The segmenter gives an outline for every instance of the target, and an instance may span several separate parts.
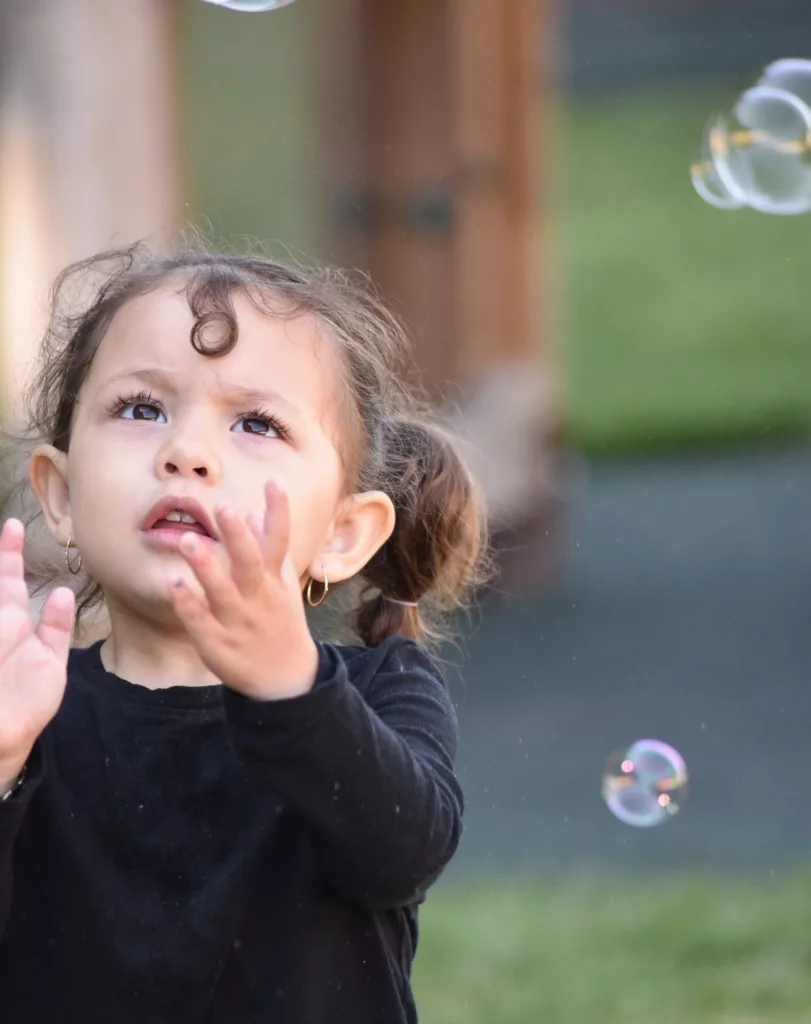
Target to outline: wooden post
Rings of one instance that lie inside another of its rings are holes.
[[[329,189],[334,201],[334,257],[364,266],[397,306],[414,333],[418,363],[437,401],[456,408],[456,425],[471,443],[471,456],[488,493],[493,529],[506,537],[521,532],[526,544],[513,569],[502,559],[507,575],[516,583],[543,575],[551,546],[544,540],[555,503],[555,362],[550,337],[553,331],[543,238],[550,213],[544,207],[542,129],[549,85],[544,78],[549,0],[325,0],[330,9],[329,48],[332,76],[326,91],[325,126],[330,134]]]

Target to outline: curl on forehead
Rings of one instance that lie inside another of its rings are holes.
[[[274,317],[313,316],[319,327],[318,336],[324,353],[331,351],[329,372],[335,376],[336,444],[342,460],[347,491],[361,489],[380,441],[381,420],[409,402],[410,346],[401,324],[371,288],[367,278],[333,268],[289,266],[263,256],[207,253],[193,248],[171,256],[157,255],[140,243],[130,248],[103,253],[67,268],[53,286],[50,323],[40,353],[40,367],[25,397],[30,431],[67,452],[75,404],[96,353],[116,314],[132,300],[164,287],[173,287],[184,295],[193,317],[190,341],[197,351],[213,358],[227,353],[237,344],[239,329],[234,302],[240,293],[258,309]]]
[[[263,263],[261,276],[234,274],[232,266],[199,268],[192,273],[183,273],[166,282],[185,296],[194,320],[190,336],[192,347],[203,356],[220,357],[232,351],[238,342],[240,326],[235,300],[243,296],[260,315],[279,320],[302,321],[308,329],[308,339],[324,375],[326,403],[323,410],[324,422],[328,422],[343,466],[346,486],[349,491],[359,472],[358,451],[363,445],[363,434],[355,395],[357,390],[351,386],[346,338],[341,336],[340,327],[330,321],[331,305],[327,302],[319,303],[318,290],[312,288],[312,282],[299,281],[285,268],[272,265],[275,273],[267,274],[268,267]]]
[[[309,408],[335,447],[342,464],[345,486],[349,487],[353,473],[352,454],[357,446],[357,418],[339,343],[331,327],[305,301],[279,292],[271,285],[245,281],[230,274],[210,274],[207,268],[191,272],[176,271],[122,302],[99,341],[89,377],[100,380],[111,374],[116,363],[127,366],[130,352],[143,356],[152,351],[160,364],[163,360],[164,338],[187,336],[193,351],[215,362],[231,355],[232,370],[245,379],[264,380],[271,389],[278,389],[292,401]],[[275,330],[263,333],[263,319],[276,324]],[[247,357],[240,347],[240,336],[249,347]],[[265,343],[267,347],[267,366],[262,363]]]

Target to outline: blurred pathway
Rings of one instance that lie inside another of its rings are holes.
[[[570,500],[565,584],[553,595],[486,609],[468,648],[463,683],[450,677],[464,732],[459,764],[468,802],[463,846],[449,875],[475,871],[651,871],[701,868],[769,873],[811,857],[811,448],[785,452],[588,467]],[[610,751],[643,736],[665,740],[681,750],[692,776],[691,793],[682,814],[654,830],[633,829],[612,819],[599,797],[602,767]]]

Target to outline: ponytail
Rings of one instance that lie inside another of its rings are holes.
[[[430,624],[431,613],[448,612],[464,605],[468,592],[485,581],[486,515],[482,493],[468,470],[450,434],[427,420],[402,417],[384,420],[381,429],[381,477],[378,486],[392,497],[397,519],[392,535],[361,572],[360,606],[351,615],[351,626],[365,645],[374,646],[393,634],[405,635],[421,642],[438,638]]]

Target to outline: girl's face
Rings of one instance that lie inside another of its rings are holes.
[[[317,574],[329,553],[351,544],[354,533],[342,515],[342,465],[338,448],[341,375],[335,349],[315,317],[275,318],[259,313],[241,293],[233,296],[239,324],[239,340],[228,355],[213,358],[196,353],[189,341],[193,318],[183,295],[166,288],[128,302],[116,315],[100,346],[78,400],[67,460],[61,471],[66,489],[60,497],[57,481],[45,486],[46,502],[58,510],[48,518],[59,540],[69,530],[90,575],[101,584],[111,608],[125,606],[151,617],[158,605],[167,607],[166,587],[179,575],[195,589],[194,575],[167,535],[147,529],[152,511],[163,499],[193,500],[214,525],[214,507],[225,500],[242,517],[264,509],[264,486],[272,476],[281,480],[289,497],[291,516],[290,556],[301,579]],[[379,499],[371,536],[367,528],[365,560],[390,534],[394,514]],[[226,558],[222,544],[210,544],[215,557]]]

